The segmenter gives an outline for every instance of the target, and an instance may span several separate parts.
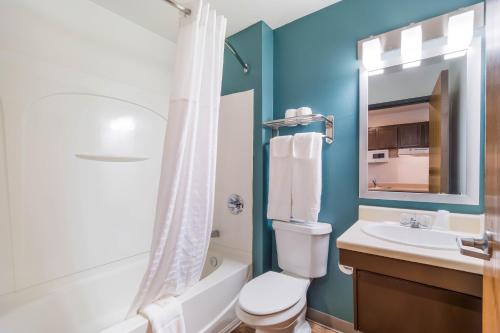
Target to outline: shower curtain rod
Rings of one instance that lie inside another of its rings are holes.
[[[244,61],[241,57],[237,51],[227,39],[225,41],[225,45],[229,50],[235,57],[242,67],[245,74],[249,72],[249,65],[246,63]],[[172,5],[175,8],[183,13],[188,16],[192,14],[190,9],[183,6],[174,0],[165,0],[168,4]]]

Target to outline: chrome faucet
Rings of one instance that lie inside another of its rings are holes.
[[[420,223],[417,221],[416,216],[413,216],[408,219],[409,220],[404,220],[400,221],[400,224],[403,226],[407,226],[413,228],[420,228]]]
[[[412,228],[417,229],[430,229],[432,225],[430,216],[426,215],[408,214],[405,213],[401,215],[400,221],[400,225],[403,226]]]
[[[375,178],[374,177],[371,181],[373,185],[374,188],[378,187],[377,186],[377,179]]]

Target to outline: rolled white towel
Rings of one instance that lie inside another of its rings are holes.
[[[296,114],[298,116],[302,116],[311,115],[312,113],[312,109],[309,107],[301,107],[297,109]],[[300,123],[304,125],[307,124],[308,124],[312,121],[308,119],[306,120],[301,120],[301,122]]]
[[[311,222],[317,222],[319,213],[321,206],[322,178],[322,133],[300,133],[294,135],[293,144],[293,169],[292,192],[292,215],[293,219]]]
[[[295,120],[287,120],[287,118],[293,118],[297,116],[297,109],[287,109],[285,112],[285,123],[289,126],[296,126]]]
[[[182,308],[182,307],[177,298],[173,297],[167,298],[148,305],[141,309],[138,312],[149,320],[153,333],[185,333],[186,331]]]
[[[271,139],[270,142],[269,179],[269,190],[267,214],[268,219],[273,219],[285,221],[289,221],[291,216],[292,166],[292,136],[279,136]]]

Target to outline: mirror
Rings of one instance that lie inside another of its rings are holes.
[[[358,42],[358,53],[360,66],[359,95],[360,112],[359,149],[359,198],[478,205],[480,196],[481,128],[483,66],[482,29],[484,24],[482,3],[376,36],[372,36]],[[475,12],[474,31],[470,44],[460,51],[451,51],[445,30],[449,17],[468,10]],[[417,61],[404,61],[401,46],[402,31],[421,25],[422,33],[421,55]],[[380,43],[369,43],[376,39]]]
[[[405,69],[401,66],[394,66],[385,69],[383,74],[368,76],[368,148],[367,157],[368,179],[367,190],[374,191],[462,194],[466,191],[466,153],[463,148],[467,135],[466,117],[467,107],[465,100],[467,93],[467,66],[466,57],[447,59],[439,56],[423,60],[418,67]]]

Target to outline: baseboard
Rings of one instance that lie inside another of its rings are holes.
[[[308,307],[306,316],[310,320],[327,327],[332,329],[340,333],[361,333],[355,330],[353,323],[348,322],[338,318],[322,312]]]

